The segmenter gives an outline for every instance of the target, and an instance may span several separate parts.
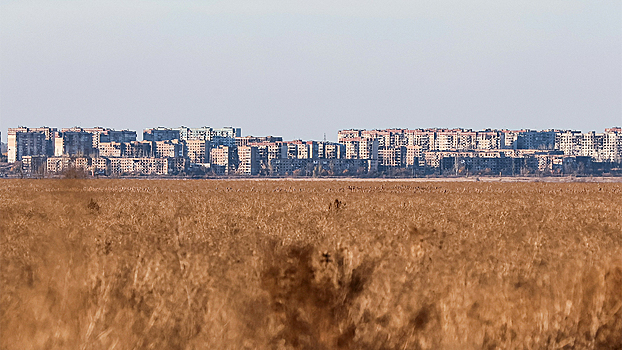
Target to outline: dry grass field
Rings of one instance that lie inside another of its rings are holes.
[[[0,184],[0,349],[622,349],[622,183],[492,183],[329,181],[4,180]]]

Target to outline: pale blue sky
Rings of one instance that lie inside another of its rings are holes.
[[[504,128],[557,128],[601,131],[606,127],[622,124],[622,1],[478,1],[458,0],[409,1],[371,0],[349,1],[90,1],[14,1],[0,0],[0,128],[6,141],[6,128],[16,126],[105,126],[138,130],[156,126],[237,126],[247,135],[280,135],[286,138],[321,139],[324,133],[333,141],[339,128],[431,127]]]

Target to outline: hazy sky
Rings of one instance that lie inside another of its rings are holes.
[[[504,128],[558,128],[601,131],[606,127],[622,124],[622,1],[546,1],[392,0],[323,1],[260,0],[186,1],[0,0],[0,129],[6,142],[6,128],[17,126],[104,126],[137,130],[157,126],[241,126],[244,135],[279,135],[286,138],[321,139],[324,133],[334,141],[339,128],[431,127]]]

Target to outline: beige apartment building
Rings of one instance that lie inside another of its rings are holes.
[[[210,142],[203,140],[189,140],[185,142],[186,144],[186,150],[187,156],[191,163],[200,164],[209,163],[209,158]]]
[[[23,156],[21,162],[22,160],[22,171],[24,174],[37,175],[44,175],[46,169],[47,163],[47,156]]]
[[[165,140],[161,141],[153,141],[153,153],[156,158],[180,158],[184,157],[185,153],[185,148],[184,141],[176,140]]]
[[[406,160],[406,153],[407,149],[404,145],[400,147],[393,147],[383,148],[379,149],[378,154],[378,160],[379,166],[395,168],[403,166]]]
[[[210,152],[210,161],[212,169],[217,173],[227,174],[231,174],[235,172],[237,164],[237,152],[235,147],[226,146],[222,146],[222,145],[215,148],[212,148]]]
[[[88,157],[77,157],[61,156],[59,157],[53,157],[47,158],[47,172],[51,174],[58,173],[71,169],[78,169],[84,171],[91,171],[92,158]]]
[[[239,162],[238,173],[245,175],[258,175],[260,168],[260,162],[258,152],[258,148],[255,146],[242,146],[238,148],[238,152]]]
[[[103,142],[98,144],[98,151],[99,157],[122,157],[124,154],[125,144],[120,142]]]
[[[124,174],[151,175],[168,175],[175,172],[175,160],[172,158],[125,158],[109,158],[109,169],[111,173],[119,175]]]

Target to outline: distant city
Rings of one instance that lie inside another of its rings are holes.
[[[338,176],[373,177],[480,176],[549,176],[582,175],[622,176],[622,127],[606,128],[603,133],[566,130],[482,130],[433,128],[429,129],[339,130],[337,142],[296,140],[286,141],[277,136],[242,136],[241,128],[231,127],[215,128],[207,127],[191,128],[182,126],[177,128],[150,128],[143,131],[142,140],[137,140],[137,131],[99,127],[87,128],[20,127],[8,129],[8,145],[3,145],[4,166],[0,170],[2,176],[35,178],[73,176],[93,177],[160,176],[217,177],[221,176],[276,177],[293,176],[326,177]]]

